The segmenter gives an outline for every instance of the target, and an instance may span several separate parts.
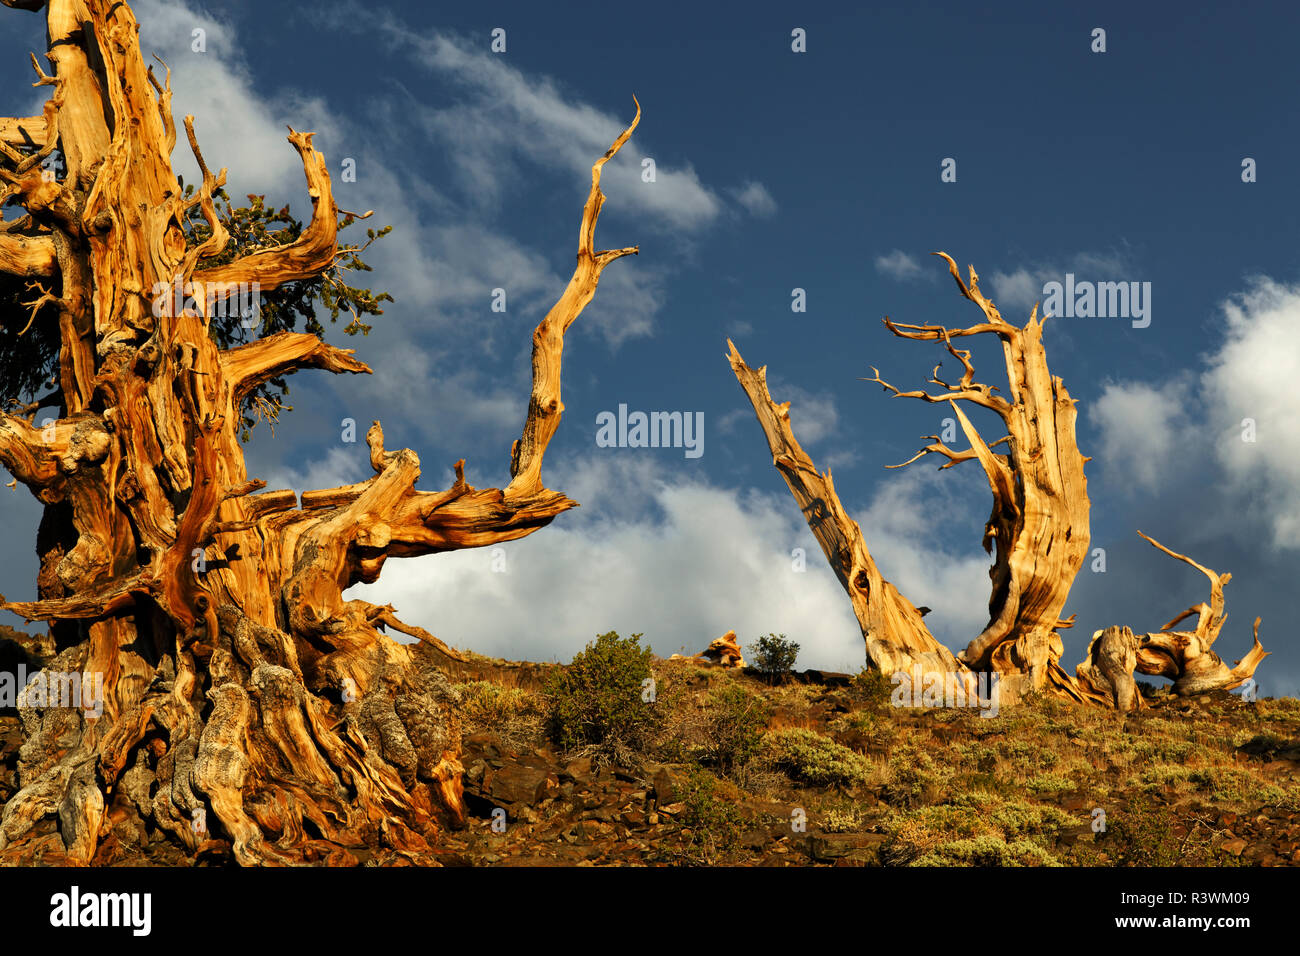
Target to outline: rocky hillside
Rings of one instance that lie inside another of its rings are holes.
[[[448,688],[460,726],[469,826],[444,834],[436,857],[445,864],[473,866],[703,864],[782,866],[1127,865],[1300,865],[1300,700],[1245,701],[1226,692],[1189,701],[1155,693],[1139,713],[1127,715],[1042,700],[982,718],[978,709],[892,707],[889,684],[877,676],[805,672],[771,684],[756,672],[646,656],[654,692],[630,699],[627,713],[633,732],[608,735],[598,743],[567,739],[556,719],[557,665],[521,664],[470,656],[447,667]],[[106,863],[180,865],[195,863],[157,834],[143,834],[139,846],[119,849]],[[13,712],[0,712],[0,805],[13,793],[19,732]],[[334,863],[393,862],[356,847],[329,860]],[[228,863],[218,852],[196,862]]]
[[[465,686],[474,711],[465,749],[466,790],[478,819],[447,841],[458,862],[479,865],[723,864],[777,866],[802,865],[1300,865],[1300,700],[1245,701],[1227,693],[1192,701],[1158,695],[1136,716],[1068,706],[1050,699],[983,718],[978,710],[894,708],[889,701],[889,684],[844,674],[803,673],[781,686],[770,686],[755,674],[656,660],[656,676],[667,689],[669,715],[657,749],[638,759],[598,769],[590,756],[565,757],[542,737],[544,702],[534,688],[518,686],[510,669]],[[765,719],[751,757],[726,765],[724,736],[753,697]],[[492,832],[491,812],[505,810],[505,832]],[[482,720],[495,707],[509,714],[502,720]]]

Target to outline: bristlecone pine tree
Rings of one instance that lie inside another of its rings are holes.
[[[969,692],[978,690],[977,672],[997,673],[1000,701],[1006,704],[1035,691],[1131,710],[1143,706],[1132,672],[1171,677],[1174,691],[1183,695],[1242,685],[1266,655],[1258,640],[1259,619],[1255,620],[1253,649],[1231,669],[1211,649],[1226,618],[1222,588],[1231,575],[1220,575],[1142,535],[1156,547],[1204,572],[1211,581],[1211,601],[1188,609],[1155,633],[1137,635],[1121,625],[1095,632],[1086,659],[1071,676],[1058,664],[1064,648],[1057,631],[1073,625],[1074,617],[1061,619],[1069,592],[1089,549],[1089,504],[1082,456],[1075,438],[1076,401],[1048,368],[1037,305],[1023,328],[1007,322],[980,289],[973,267],[964,283],[953,259],[941,252],[962,295],[981,309],[985,321],[962,329],[883,322],[892,333],[906,339],[941,342],[964,370],[955,384],[942,380],[937,365],[929,381],[942,391],[902,391],[881,379],[877,369],[870,380],[896,396],[950,405],[968,441],[968,449],[952,449],[937,436],[902,467],[932,453],[946,459],[941,470],[974,458],[984,468],[994,499],[982,544],[994,557],[988,625],[956,656],[930,633],[921,614],[877,569],[857,523],[848,515],[836,493],[830,472],[819,473],[792,433],[788,402],[777,405],[769,395],[764,367],[752,370],[729,340],[729,363],[755,410],[774,460],[852,603],[872,663],[885,675],[920,673],[940,687],[947,674]],[[970,350],[954,348],[953,339],[977,335],[996,336],[1004,352],[1008,387],[1004,398],[996,387],[975,382]],[[963,411],[959,401],[986,408],[1001,419],[1007,435],[987,444]],[[1199,621],[1194,631],[1172,631],[1173,626],[1195,613]]]
[[[457,734],[439,665],[456,655],[430,634],[398,621],[392,609],[341,597],[350,584],[376,581],[386,559],[485,546],[529,535],[577,503],[541,483],[542,458],[560,420],[562,337],[593,296],[605,265],[638,249],[596,251],[592,239],[602,203],[601,170],[635,130],[641,112],[593,167],[573,278],[533,335],[531,395],[521,437],[512,448],[508,487],[476,490],[462,476],[447,491],[417,491],[421,463],[411,450],[386,450],[378,421],[366,434],[374,477],[354,485],[308,492],[270,491],[247,474],[238,434],[252,394],[299,368],[368,374],[365,363],[309,333],[281,331],[226,348],[216,339],[213,292],[255,283],[267,294],[328,274],[349,251],[338,246],[340,221],[324,159],[308,134],[292,132],[314,208],[297,237],[231,256],[231,234],[216,205],[226,174],[208,171],[189,116],[184,127],[204,181],[189,195],[169,161],[176,142],[169,81],[159,81],[142,58],[135,17],[126,2],[85,0],[1,0],[8,7],[47,12],[49,75],[31,59],[52,94],[41,117],[0,119],[0,202],[23,207],[23,216],[0,224],[0,273],[38,283],[30,313],[0,315],[4,327],[39,325],[58,351],[54,395],[0,417],[0,462],[44,504],[37,601],[0,601],[0,608],[50,625],[56,651],[47,673],[103,675],[102,714],[27,696],[18,703],[24,731],[17,790],[0,817],[0,862],[107,863],[146,833],[167,832],[190,853],[254,864],[408,859],[435,862],[438,828],[464,824]],[[159,286],[191,287],[192,297],[155,296]],[[58,408],[57,421],[35,422],[37,407]],[[394,642],[384,627],[419,638],[414,646]],[[50,175],[51,157],[61,158],[62,175]]]

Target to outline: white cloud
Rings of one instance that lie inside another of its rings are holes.
[[[802,645],[798,666],[857,671],[864,659],[862,639],[848,600],[789,496],[683,480],[651,460],[615,452],[588,456],[555,469],[548,482],[583,504],[527,538],[501,546],[506,571],[494,573],[492,548],[388,562],[378,584],[351,588],[348,595],[396,605],[399,615],[457,646],[516,659],[567,660],[601,631],[643,632],[657,653],[696,652],[726,630],[735,629],[745,645],[767,632],[783,633]],[[987,623],[988,560],[975,544],[955,550],[936,544],[935,525],[964,515],[958,497],[962,482],[947,474],[902,474],[890,478],[858,520],[883,574],[914,602],[935,609],[926,619],[935,635],[961,648]],[[805,572],[794,571],[792,549],[804,548]]]
[[[612,454],[587,457],[554,472],[548,482],[583,503],[582,511],[568,513],[530,537],[501,546],[506,558],[506,573],[493,573],[491,548],[386,563],[378,584],[351,588],[348,595],[395,605],[401,618],[422,625],[451,644],[511,658],[567,660],[598,633],[613,629],[625,635],[642,631],[657,653],[697,652],[726,630],[735,629],[745,645],[768,632],[784,633],[802,645],[799,666],[857,670],[864,660],[863,642],[847,600],[789,497],[737,491],[674,478],[671,486],[653,461]],[[805,548],[807,571],[793,571],[791,550]]]
[[[1226,321],[1224,344],[1208,358],[1202,382],[1213,452],[1231,482],[1236,500],[1255,498],[1267,502],[1276,547],[1300,548],[1300,428],[1296,428],[1296,410],[1290,384],[1300,380],[1300,342],[1295,334],[1300,325],[1300,285],[1285,285],[1261,276],[1252,280],[1245,291],[1230,297],[1220,305]],[[1246,418],[1254,423],[1255,441],[1243,441]]]
[[[753,420],[754,414],[750,406],[733,408],[717,417],[714,422],[714,428],[721,434],[731,434],[737,426],[748,420]]]
[[[429,227],[412,205],[412,199],[446,208],[446,200],[413,176],[397,177],[391,164],[371,151],[375,139],[366,119],[360,125],[326,106],[324,100],[293,88],[259,91],[234,25],[184,3],[142,0],[134,5],[141,28],[141,49],[148,61],[156,54],[172,69],[173,107],[179,142],[172,156],[173,167],[189,183],[199,183],[199,170],[185,139],[183,117],[194,114],[197,139],[210,169],[228,168],[227,191],[237,206],[248,193],[265,194],[274,208],[288,202],[299,219],[311,213],[301,161],[287,138],[288,128],[316,134],[312,145],[326,158],[338,205],[356,212],[376,209],[375,220],[394,227],[393,235],[372,248],[366,256],[379,278],[374,287],[388,290],[403,305],[461,304],[477,293],[486,298],[488,263],[506,273],[522,296],[557,283],[542,258],[459,218],[451,228]],[[339,170],[345,157],[356,161],[358,182],[344,184]],[[205,30],[206,53],[191,50],[193,29]],[[341,234],[341,242],[355,242],[363,225]],[[165,70],[155,63],[160,81]]]
[[[1033,304],[1042,300],[1042,286],[1056,275],[1055,270],[1039,269],[1031,272],[1023,267],[1010,273],[995,271],[990,278],[994,301],[1001,310],[1009,314],[1032,308]]]
[[[914,604],[932,608],[924,620],[934,636],[954,650],[962,649],[988,624],[989,575],[990,559],[978,545],[978,531],[967,536],[963,529],[968,525],[978,528],[980,521],[971,514],[962,494],[974,486],[987,487],[977,464],[969,463],[947,471],[909,469],[897,472],[881,483],[868,509],[854,516],[861,526],[866,544],[883,576]],[[953,546],[942,543],[950,536],[965,543]]]
[[[1087,413],[1101,430],[1103,465],[1136,486],[1153,492],[1165,488],[1192,468],[1200,475],[1199,484],[1217,499],[1233,501],[1232,508],[1209,508],[1203,520],[1237,526],[1248,519],[1269,529],[1274,547],[1300,549],[1300,431],[1294,424],[1296,410],[1285,384],[1300,379],[1300,343],[1293,332],[1300,324],[1300,285],[1287,285],[1259,276],[1219,305],[1224,317],[1222,342],[1204,358],[1204,368],[1190,381],[1185,373],[1163,381],[1110,383]]]
[[[369,463],[368,448],[363,441],[369,422],[358,424],[357,443],[332,446],[324,457],[296,466],[292,464],[282,463],[268,470],[264,477],[267,490],[290,489],[300,496],[305,491],[333,488],[366,480],[375,474]]]
[[[820,470],[833,472],[846,469],[855,465],[862,459],[860,455],[854,448],[847,447],[833,449],[819,455],[815,463]]]
[[[833,396],[828,392],[813,393],[799,386],[787,383],[774,376],[769,383],[769,391],[777,402],[790,402],[789,411],[792,429],[799,442],[806,447],[811,446],[836,433],[839,422],[838,413]]]
[[[502,317],[489,311],[493,289],[506,290],[509,316],[540,317],[554,302],[570,279],[551,268],[549,254],[528,248],[429,185],[413,162],[422,162],[422,153],[376,152],[372,117],[397,108],[389,100],[371,104],[371,113],[358,121],[327,109],[323,101],[294,89],[258,91],[233,25],[185,4],[143,0],[137,6],[146,57],[155,52],[172,67],[173,109],[179,126],[185,113],[195,114],[198,141],[211,168],[229,167],[229,194],[267,193],[270,204],[291,203],[300,218],[308,212],[302,165],[287,138],[287,126],[317,133],[314,145],[329,161],[337,203],[356,212],[376,209],[375,222],[394,226],[393,234],[373,247],[365,256],[374,270],[373,287],[388,290],[398,302],[388,311],[423,310],[422,318],[449,330],[474,319],[474,337],[482,342],[492,334],[482,321]],[[585,189],[592,161],[610,146],[601,122],[618,123],[583,104],[567,105],[544,78],[536,85],[511,69],[505,76],[445,39],[432,50],[449,87],[460,86],[463,97],[439,122],[437,111],[419,108],[443,147],[480,180],[467,183],[471,193],[499,192],[516,172],[507,153],[497,155],[493,137],[511,137],[514,151],[539,141],[549,144],[544,154],[530,158],[580,174],[574,181],[575,198]],[[616,264],[603,275],[601,292],[584,315],[582,326],[596,331],[613,347],[653,331],[653,319],[662,304],[664,271],[638,261]],[[712,202],[713,192],[703,185],[691,200],[694,173],[660,169],[656,184],[640,183],[640,165],[615,173],[617,162],[606,168],[606,193],[623,173],[643,189],[662,187],[657,199],[634,187],[618,199],[628,205],[668,203],[668,221],[687,214],[692,202]],[[517,114],[477,122],[474,112],[512,83],[518,87]],[[407,331],[381,319],[372,338],[390,351],[399,336],[405,348],[418,348]],[[198,182],[198,171],[182,132],[172,162],[188,182]],[[572,224],[556,232],[556,242],[571,243],[582,206],[576,199]],[[469,88],[455,70],[468,63],[479,63],[470,73],[488,85]],[[345,184],[339,174],[343,158],[356,160],[357,182]],[[206,53],[191,51],[193,29],[205,30]],[[571,139],[582,122],[591,124],[582,142]]]
[[[667,272],[639,259],[624,259],[612,264],[602,273],[599,291],[577,322],[580,327],[595,329],[613,349],[627,340],[653,334],[654,320],[667,296],[664,286]],[[559,286],[550,301],[559,296]]]
[[[526,373],[502,377],[429,349],[406,348],[384,355],[382,373],[349,380],[347,407],[358,421],[368,421],[376,416],[402,422],[423,436],[436,436],[440,446],[454,448],[499,436],[508,459],[509,445],[524,422],[531,385]]]
[[[463,187],[476,204],[496,208],[513,185],[521,181],[521,161],[564,169],[586,181],[592,164],[626,126],[635,110],[629,93],[626,111],[612,113],[567,96],[551,77],[524,73],[485,47],[436,31],[423,32],[391,15],[379,17],[354,5],[334,12],[332,19],[346,29],[377,27],[394,50],[403,51],[461,94],[456,102],[439,107],[412,102],[406,118],[420,124],[433,139],[451,147],[448,152]],[[649,150],[644,123],[602,173],[602,189],[622,209],[649,215],[649,226],[680,231],[695,231],[714,223],[728,207],[717,190],[704,183],[689,162],[673,163]],[[775,213],[776,203],[762,182],[749,181],[725,191],[740,208],[757,217]],[[647,182],[647,160],[653,164],[654,178]]]
[[[923,271],[915,257],[895,248],[891,253],[879,256],[874,260],[877,270],[890,276],[899,281],[904,281],[918,278],[923,275]]]
[[[835,434],[839,424],[838,412],[834,398],[829,392],[811,392],[799,386],[787,383],[778,377],[772,377],[769,382],[769,391],[777,402],[790,402],[790,414],[792,429],[801,446],[810,447]],[[754,419],[753,407],[747,404],[731,409],[717,418],[715,426],[721,434],[731,433],[737,425]],[[852,458],[841,455],[838,460],[842,463],[850,462]]]
[[[497,204],[508,177],[510,157],[567,169],[586,178],[594,159],[604,153],[631,117],[630,95],[627,115],[614,116],[586,103],[567,101],[551,78],[527,75],[485,50],[475,50],[440,33],[420,35],[406,27],[387,23],[386,34],[432,71],[465,91],[466,99],[447,107],[419,107],[416,116],[430,133],[456,146],[452,159],[470,192],[483,204]],[[677,168],[646,153],[634,135],[604,172],[601,183],[606,193],[632,207],[657,216],[673,228],[696,229],[717,219],[724,206],[715,191],[703,184],[690,164]],[[654,181],[643,181],[644,159],[655,159]]]
[[[735,200],[752,215],[760,218],[773,216],[777,211],[777,204],[765,186],[759,182],[749,181],[742,188],[731,190]]]
[[[506,314],[537,315],[552,303],[569,278],[555,274],[541,254],[524,248],[508,237],[473,223],[419,225],[419,240],[429,266],[420,278],[427,285],[412,302],[453,313],[465,310],[486,319],[492,316],[493,289],[504,289]]]
[[[1179,455],[1188,447],[1190,423],[1186,412],[1189,396],[1186,383],[1178,379],[1154,385],[1144,382],[1108,383],[1086,413],[1100,430],[1102,439],[1100,454],[1104,469],[1120,477],[1120,482],[1133,489],[1156,491]]]

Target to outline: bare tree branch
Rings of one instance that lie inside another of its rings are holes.
[[[333,264],[336,247],[338,214],[324,157],[315,151],[312,145],[313,134],[303,134],[290,129],[289,140],[301,157],[313,207],[313,214],[310,222],[299,237],[292,242],[253,253],[228,264],[196,270],[194,279],[205,284],[257,283],[262,291],[270,291],[286,283],[314,277]]]
[[[354,357],[354,350],[330,346],[311,333],[281,332],[223,351],[220,356],[220,362],[225,376],[233,390],[233,403],[237,409],[245,397],[258,386],[270,380],[300,369],[315,368],[338,373],[371,373],[369,366]]]
[[[545,451],[559,424],[563,408],[561,397],[562,358],[564,335],[593,297],[603,269],[609,263],[624,256],[637,254],[638,246],[597,252],[594,247],[594,232],[605,197],[600,187],[602,168],[625,144],[639,123],[641,111],[635,96],[636,113],[630,125],[619,135],[606,153],[592,166],[591,185],[580,225],[576,268],[568,286],[534,332],[532,355],[532,388],[527,415],[521,438],[513,445],[510,472],[512,479],[504,491],[506,499],[526,498],[542,492],[541,469]]]

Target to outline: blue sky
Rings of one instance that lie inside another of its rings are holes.
[[[819,466],[828,467],[886,577],[921,606],[939,637],[959,649],[987,622],[987,559],[979,546],[989,495],[977,467],[883,469],[910,457],[948,413],[858,381],[874,367],[900,388],[920,388],[944,350],[891,337],[879,320],[969,325],[979,313],[958,296],[935,249],[975,266],[1005,316],[1021,323],[1049,280],[1150,282],[1151,325],[1137,329],[1125,318],[1061,318],[1048,323],[1048,360],[1080,403],[1079,438],[1089,463],[1093,547],[1106,549],[1106,573],[1082,572],[1065,611],[1079,614],[1061,662],[1072,669],[1094,630],[1117,622],[1150,631],[1209,593],[1204,577],[1139,540],[1137,528],[1233,578],[1226,591],[1230,619],[1215,649],[1230,663],[1248,650],[1253,617],[1270,656],[1256,675],[1264,694],[1300,692],[1290,593],[1300,546],[1300,432],[1289,387],[1300,375],[1300,262],[1295,241],[1297,127],[1288,119],[1299,11],[1289,4],[1240,5],[1171,19],[1170,7],[916,4],[891,12],[812,4],[668,4],[571,10],[528,5],[162,3],[135,3],[145,43],[172,66],[177,116],[192,111],[208,163],[228,167],[231,195],[259,191],[305,215],[308,200],[284,126],[313,130],[334,174],[338,203],[396,228],[372,253],[373,284],[397,298],[367,339],[346,340],[378,373],[365,379],[304,372],[291,380],[294,411],[248,446],[250,474],[299,491],[367,477],[365,447],[341,442],[339,421],[382,419],[389,447],[411,446],[422,458],[425,488],[443,487],[460,456],[474,485],[502,485],[527,402],[529,334],[569,278],[589,168],[642,102],[642,125],[608,170],[598,247],[641,246],[640,256],[615,262],[565,344],[564,421],[546,459],[545,481],[583,504],[497,558],[483,551],[388,563],[379,584],[362,589],[453,644],[517,659],[566,659],[600,631],[642,632],[658,653],[697,649],[733,627],[745,644],[772,630],[802,643],[801,665],[857,670],[863,645],[848,605],[769,458],[761,433],[723,355],[730,335],[751,365],[766,364],[776,400],[791,400],[795,430]],[[705,451],[596,447],[596,415],[619,407],[704,413]],[[0,592],[34,596],[36,505],[25,491],[1,490]],[[7,115],[39,113],[26,55],[43,44],[40,17],[4,10],[0,63]],[[973,355],[980,381],[1003,383],[1001,355],[985,343]],[[806,290],[807,312],[791,312],[791,289]],[[344,158],[356,160],[357,182],[339,181]],[[492,29],[506,30],[506,52],[490,52]],[[807,572],[792,571],[790,552],[807,549]],[[792,29],[806,30],[806,53],[791,52]],[[1240,422],[1255,419],[1258,441],[1242,442]],[[1242,183],[1243,158],[1256,160],[1257,182]],[[506,312],[491,311],[492,289],[506,289]],[[943,159],[956,160],[956,182],[941,182]],[[192,52],[193,29],[206,30],[206,53]],[[1106,53],[1091,52],[1096,27],[1106,29]],[[642,159],[655,160],[655,182],[641,179]],[[996,424],[973,415],[990,441]]]

